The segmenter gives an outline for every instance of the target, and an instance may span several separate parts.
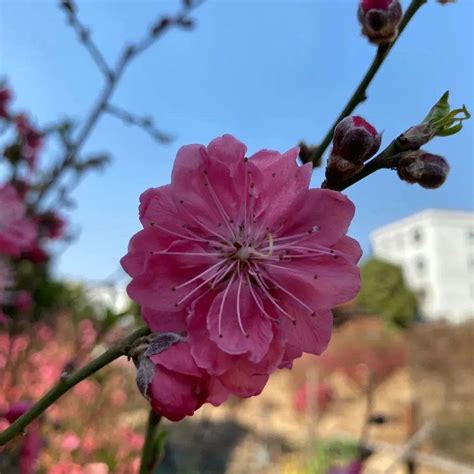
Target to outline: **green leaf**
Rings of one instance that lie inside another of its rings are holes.
[[[456,134],[457,133],[463,128],[462,123],[459,123],[447,129],[444,129],[436,133],[438,134],[435,135],[440,136],[444,136],[444,137]]]
[[[432,107],[430,111],[423,121],[422,123],[426,123],[435,121],[440,119],[444,117],[449,113],[450,109],[449,102],[448,103],[449,97],[449,91],[446,91],[441,97],[436,104]]]
[[[458,133],[462,128],[462,122],[469,119],[471,116],[465,105],[460,108],[451,110],[448,102],[449,96],[449,92],[447,91],[432,108],[426,118],[424,119],[423,124],[429,124],[433,131],[435,136],[449,136]]]

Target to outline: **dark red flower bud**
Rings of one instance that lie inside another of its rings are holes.
[[[30,261],[34,264],[41,264],[46,263],[49,259],[50,258],[48,254],[45,250],[38,246],[35,246],[22,254],[22,257]]]
[[[365,161],[376,153],[380,146],[381,142],[381,136],[374,127],[360,116],[349,116],[342,120],[335,128],[333,139],[333,149],[332,154],[341,156],[347,161],[359,164]]]
[[[12,93],[11,92],[8,88],[4,87],[0,88],[0,117],[5,118],[9,117],[8,107],[12,97]]]
[[[398,142],[400,147],[403,151],[414,150],[418,150],[422,146],[429,142],[435,135],[436,131],[429,122],[423,124],[417,125],[410,128],[405,132],[398,137]]]
[[[449,172],[449,165],[445,158],[419,150],[404,153],[397,164],[397,170],[398,174],[401,179],[410,183],[417,183],[421,186],[428,189],[435,189],[441,186],[445,181]]]
[[[38,216],[38,224],[43,227],[45,231],[47,236],[52,239],[61,238],[64,234],[66,221],[56,213],[51,211],[42,214]]]
[[[15,296],[14,305],[16,309],[17,310],[21,312],[25,312],[31,309],[33,302],[32,296],[30,295],[32,294],[25,290],[20,290]]]
[[[398,33],[398,26],[402,17],[402,8],[399,0],[361,0],[359,5],[358,16],[360,22],[362,26],[362,32],[372,43],[380,45],[393,42]]]
[[[20,179],[16,178],[12,183],[21,199],[24,199],[26,195],[30,188],[30,183],[22,179]]]
[[[32,403],[27,401],[21,401],[11,405],[7,411],[1,415],[4,418],[10,423],[12,423],[32,407]]]
[[[326,177],[327,183],[332,186],[341,183],[346,180],[350,178],[355,174],[362,170],[363,166],[363,162],[355,163],[347,160],[338,155],[334,155],[332,154],[329,159],[327,164],[326,171]]]
[[[14,119],[15,125],[22,142],[22,152],[23,158],[27,161],[30,168],[34,170],[37,154],[41,148],[43,143],[43,134],[32,127],[28,118],[25,114],[19,114]]]

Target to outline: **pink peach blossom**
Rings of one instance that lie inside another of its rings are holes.
[[[321,354],[330,340],[332,325],[331,308],[353,298],[359,290],[360,280],[356,264],[361,254],[358,243],[345,235],[355,210],[353,204],[341,193],[325,189],[309,189],[312,165],[297,166],[298,149],[294,148],[284,154],[264,149],[247,159],[245,145],[229,135],[224,135],[207,145],[189,145],[180,149],[173,168],[171,184],[145,191],[140,198],[140,219],[144,228],[131,239],[128,252],[121,264],[133,279],[127,289],[131,298],[141,305],[144,318],[153,331],[186,332],[192,356],[198,367],[204,369],[232,392],[240,396],[256,395],[263,389],[269,374],[279,367],[290,367],[292,360],[303,352]],[[195,411],[194,400],[185,412]]]
[[[0,187],[0,254],[18,256],[21,250],[25,249],[32,244],[36,236],[36,229],[32,222],[26,216],[26,209],[13,186],[9,184],[5,184]]]
[[[217,379],[211,376],[204,370],[198,367],[191,356],[189,343],[181,342],[173,345],[166,350],[150,357],[155,367],[154,376],[148,388],[148,393],[151,400],[152,408],[158,413],[173,421],[178,421],[186,416],[191,415],[206,402],[211,403],[216,406],[224,402],[230,394]]]
[[[76,434],[72,433],[66,433],[62,441],[61,446],[62,450],[66,452],[70,452],[76,450],[80,445],[80,440],[78,436]]]

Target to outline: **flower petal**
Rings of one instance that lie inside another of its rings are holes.
[[[243,282],[240,286],[240,295],[238,282],[233,282],[227,292],[223,290],[218,294],[211,305],[207,318],[207,324],[211,340],[215,342],[220,349],[230,354],[243,354],[248,352],[249,361],[258,362],[266,355],[273,336],[271,321],[263,315],[253,299],[248,287]],[[221,315],[221,324],[219,328],[219,315]]]

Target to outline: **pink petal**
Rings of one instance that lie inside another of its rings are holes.
[[[157,366],[155,375],[151,384],[148,392],[151,398],[151,405],[154,410],[172,421],[178,421],[187,416],[193,415],[194,411],[198,409],[203,403],[197,396],[195,392],[196,388],[196,378],[173,372],[161,366]]]
[[[237,364],[230,370],[219,377],[219,379],[222,383],[230,392],[239,397],[246,398],[260,394],[265,386],[270,376],[255,374],[250,371],[247,365],[240,366],[242,365]]]
[[[362,255],[362,250],[359,243],[354,239],[348,236],[344,236],[334,245],[332,247],[333,249],[338,251],[344,254],[348,259],[354,263],[358,263]]]
[[[230,354],[242,354],[248,352],[249,361],[259,362],[267,353],[273,334],[270,320],[263,315],[255,303],[247,286],[242,284],[240,290],[240,298],[238,298],[238,283],[234,281],[226,296],[222,313],[222,321],[221,328],[219,328],[219,314],[224,295],[224,290],[218,294],[211,305],[207,319],[207,324],[211,340],[215,342],[220,349]],[[240,315],[243,331],[240,327],[238,309],[240,309]]]
[[[206,375],[205,371],[197,367],[191,355],[189,343],[184,342],[180,342],[173,345],[161,353],[151,356],[149,359],[157,365],[164,367],[169,370],[196,377],[201,378]]]
[[[247,148],[245,145],[230,134],[226,134],[211,141],[207,147],[208,155],[213,159],[220,161],[228,166],[242,162],[247,152]]]
[[[296,346],[294,346],[290,344],[286,344],[284,353],[281,364],[280,363],[279,368],[286,368],[290,369],[292,368],[294,359],[298,358],[302,356],[302,352],[300,348]]]
[[[288,292],[299,299],[313,310],[330,308],[348,301],[355,297],[360,288],[360,273],[357,266],[343,255],[336,252],[335,255],[325,255],[316,257],[298,258],[288,261],[279,262],[278,267],[267,266],[266,270],[270,276],[283,290],[276,288],[274,293],[280,297],[290,298]],[[310,315],[311,311],[307,309],[306,313]]]
[[[188,318],[188,333],[187,338],[191,348],[191,353],[195,361],[198,366],[205,369],[212,375],[220,375],[231,368],[238,360],[239,356],[229,354],[219,349],[216,343],[211,340],[208,331],[206,321],[210,306],[215,296],[215,292],[201,299],[193,308],[191,313]]]
[[[206,401],[210,403],[215,406],[218,406],[227,400],[230,394],[229,390],[220,382],[218,378],[213,377],[208,388],[208,393]]]
[[[143,307],[141,310],[141,314],[146,323],[152,331],[159,332],[171,332],[182,333],[187,331],[186,323],[186,311],[184,310],[176,312],[167,312],[151,308]]]
[[[331,245],[336,243],[340,238],[346,234],[355,211],[354,204],[344,195],[336,191],[325,189],[310,189],[305,196],[302,206],[286,222],[284,235],[290,235],[305,232],[316,227],[320,229],[312,235],[312,239],[316,239],[320,245]]]
[[[187,266],[183,265],[183,259],[176,256],[170,255],[151,255],[148,260],[145,272],[136,276],[128,286],[127,290],[129,297],[139,304],[149,308],[156,309],[167,312],[175,312],[182,311],[192,300],[184,300],[180,305],[179,302],[186,297],[198,284],[197,280],[181,288],[178,287],[197,276],[211,265]],[[191,257],[187,264],[192,265],[193,260]],[[199,290],[200,292],[195,294],[196,297],[205,290]]]
[[[308,316],[304,313],[297,314],[298,307],[294,306],[291,314],[296,314],[296,324],[293,324],[289,319],[284,319],[283,323],[287,332],[288,339],[288,343],[301,351],[314,354],[319,355],[326,349],[330,339],[332,331],[332,312],[329,310],[320,310],[314,317]],[[290,310],[292,303],[287,301],[285,307]]]
[[[266,150],[259,152],[250,158],[250,162],[261,171],[261,179],[256,181],[256,191],[259,197],[256,212],[257,219],[266,227],[273,231],[281,225],[282,220],[297,211],[303,204],[310,182],[312,169],[311,165],[298,166],[296,160],[298,153],[298,149],[294,148],[283,154]]]
[[[124,269],[129,275],[134,276],[144,272],[147,261],[151,253],[166,250],[176,238],[169,234],[163,232],[154,227],[148,227],[134,235],[130,241],[128,249],[128,254],[121,259],[121,264]]]
[[[165,185],[160,187],[147,189],[140,197],[140,201],[139,212],[140,220],[144,227],[148,226],[152,223],[159,223],[166,227],[170,226],[172,230],[179,228],[177,221],[177,210],[171,195],[171,185]]]

